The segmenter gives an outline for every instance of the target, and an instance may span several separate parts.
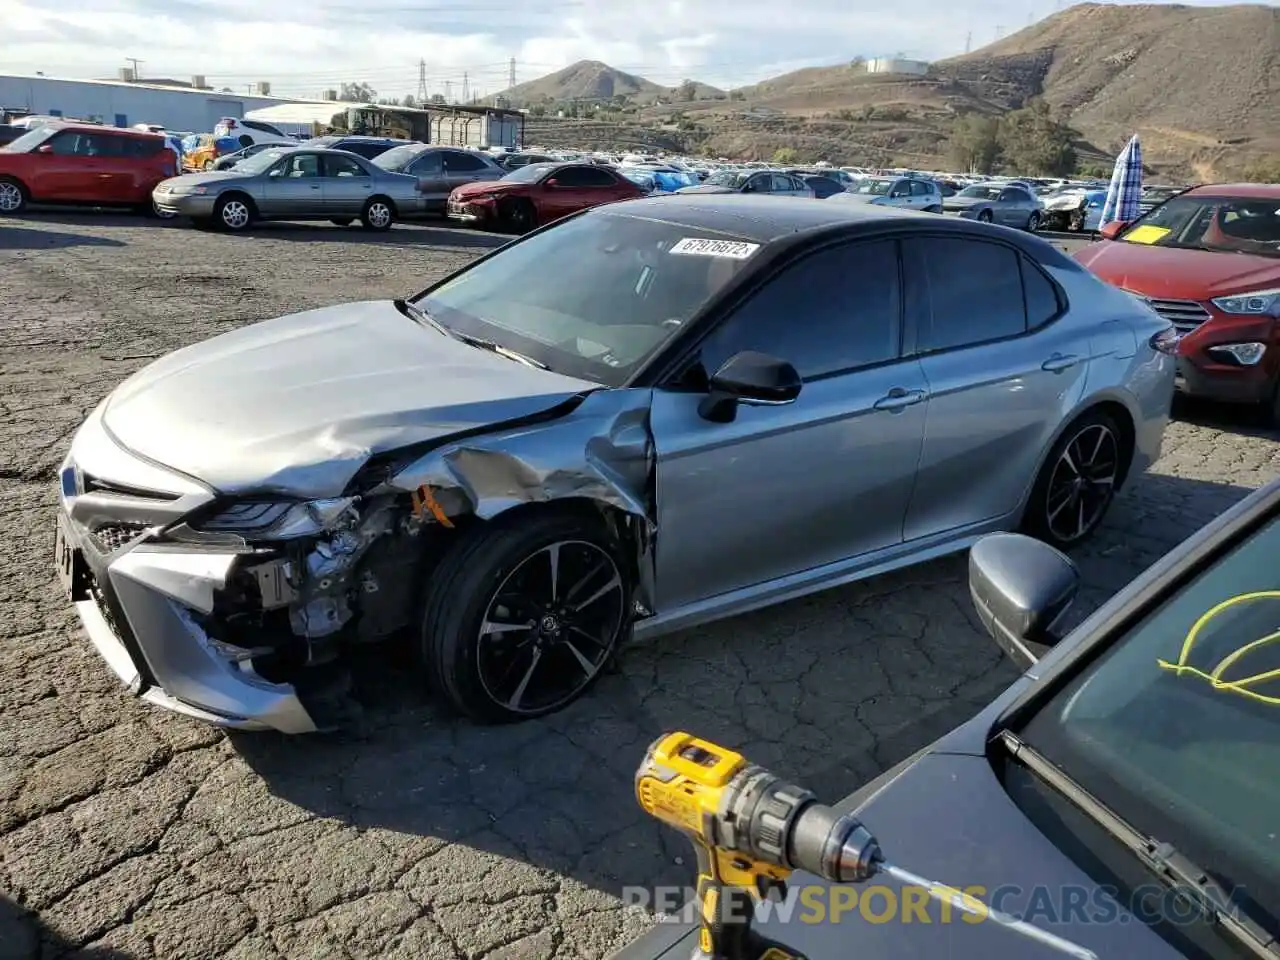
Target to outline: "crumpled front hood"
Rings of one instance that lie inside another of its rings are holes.
[[[305,497],[336,496],[370,455],[544,412],[598,385],[527,366],[420,326],[386,300],[345,304],[268,320],[174,352],[137,372],[117,388],[105,405],[104,424],[121,444],[140,455],[193,476],[226,493],[272,491]]]
[[[1160,247],[1120,240],[1094,243],[1074,253],[1077,261],[1107,282],[1147,297],[1200,300],[1280,286],[1280,259],[1241,253]]]
[[[457,186],[452,192],[452,196],[459,199],[520,191],[534,185],[527,182],[505,182],[501,180],[481,180]]]

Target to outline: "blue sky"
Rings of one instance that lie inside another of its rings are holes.
[[[963,52],[969,34],[975,48],[1072,4],[1067,0],[919,0],[902,5],[875,0],[647,0],[424,0],[423,4],[402,0],[82,0],[63,6],[48,0],[0,0],[5,42],[0,47],[0,72],[108,78],[135,56],[141,74],[185,79],[200,73],[217,85],[240,90],[260,80],[269,80],[276,95],[313,96],[346,80],[367,82],[383,97],[417,93],[419,60],[425,60],[428,91],[460,95],[464,76],[471,92],[494,93],[506,86],[509,58],[516,58],[517,81],[531,80],[581,59],[599,60],[670,86],[689,76],[722,87],[739,86],[803,66],[843,62],[858,56],[896,55],[933,60]]]

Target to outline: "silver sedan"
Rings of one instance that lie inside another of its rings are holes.
[[[945,199],[943,203],[944,213],[958,215],[983,222],[994,223],[1034,232],[1041,228],[1044,222],[1044,205],[1030,190],[1019,184],[984,183],[972,185]]]
[[[387,231],[397,219],[423,213],[425,202],[416,177],[389,172],[352,153],[340,150],[283,148],[266,150],[237,164],[232,170],[193,174],[167,179],[156,186],[153,196],[155,207],[163,214],[188,216],[197,224],[210,223],[228,231],[244,231],[256,220],[329,220],[344,227],[358,218],[367,230]]]
[[[155,361],[117,388],[78,431],[61,471],[56,558],[65,588],[95,645],[127,686],[151,702],[227,726],[301,732],[338,725],[348,716],[341,655],[351,645],[407,633],[436,696],[481,721],[547,715],[584,693],[625,641],[690,627],[961,550],[990,530],[1025,529],[1060,548],[1078,545],[1100,524],[1117,489],[1157,458],[1174,388],[1174,328],[1140,300],[1103,282],[1040,238],[974,223],[887,208],[760,196],[693,194],[602,204],[513,242],[408,300],[347,303],[254,324]]]

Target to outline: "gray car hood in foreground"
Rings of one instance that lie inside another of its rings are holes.
[[[196,478],[225,493],[272,491],[304,497],[336,496],[372,454],[542,413],[599,385],[530,367],[423,327],[401,313],[390,300],[344,304],[265,321],[177,351],[142,369],[122,384],[106,401],[104,425],[127,449]]]

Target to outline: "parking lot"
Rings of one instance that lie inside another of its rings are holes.
[[[481,729],[445,715],[425,697],[409,651],[393,646],[368,651],[356,677],[366,717],[350,732],[301,739],[226,734],[127,699],[79,633],[50,563],[54,471],[77,424],[105,393],[134,369],[173,349],[273,315],[339,302],[409,295],[504,239],[441,227],[398,227],[381,236],[329,226],[271,225],[234,237],[124,216],[53,213],[0,224],[0,879],[0,959],[54,957],[86,944],[119,958],[314,957],[517,958],[602,957],[640,933],[652,920],[620,906],[621,886],[693,882],[691,856],[680,839],[643,817],[632,795],[631,773],[653,736],[680,727],[740,748],[750,757],[834,800],[976,711],[1015,675],[980,631],[966,594],[964,557],[952,558],[633,648],[587,699],[546,721]],[[1202,523],[1280,472],[1280,438],[1243,415],[1196,407],[1170,426],[1162,460],[1120,497],[1099,535],[1079,554],[1086,585],[1073,617],[1081,617]]]

